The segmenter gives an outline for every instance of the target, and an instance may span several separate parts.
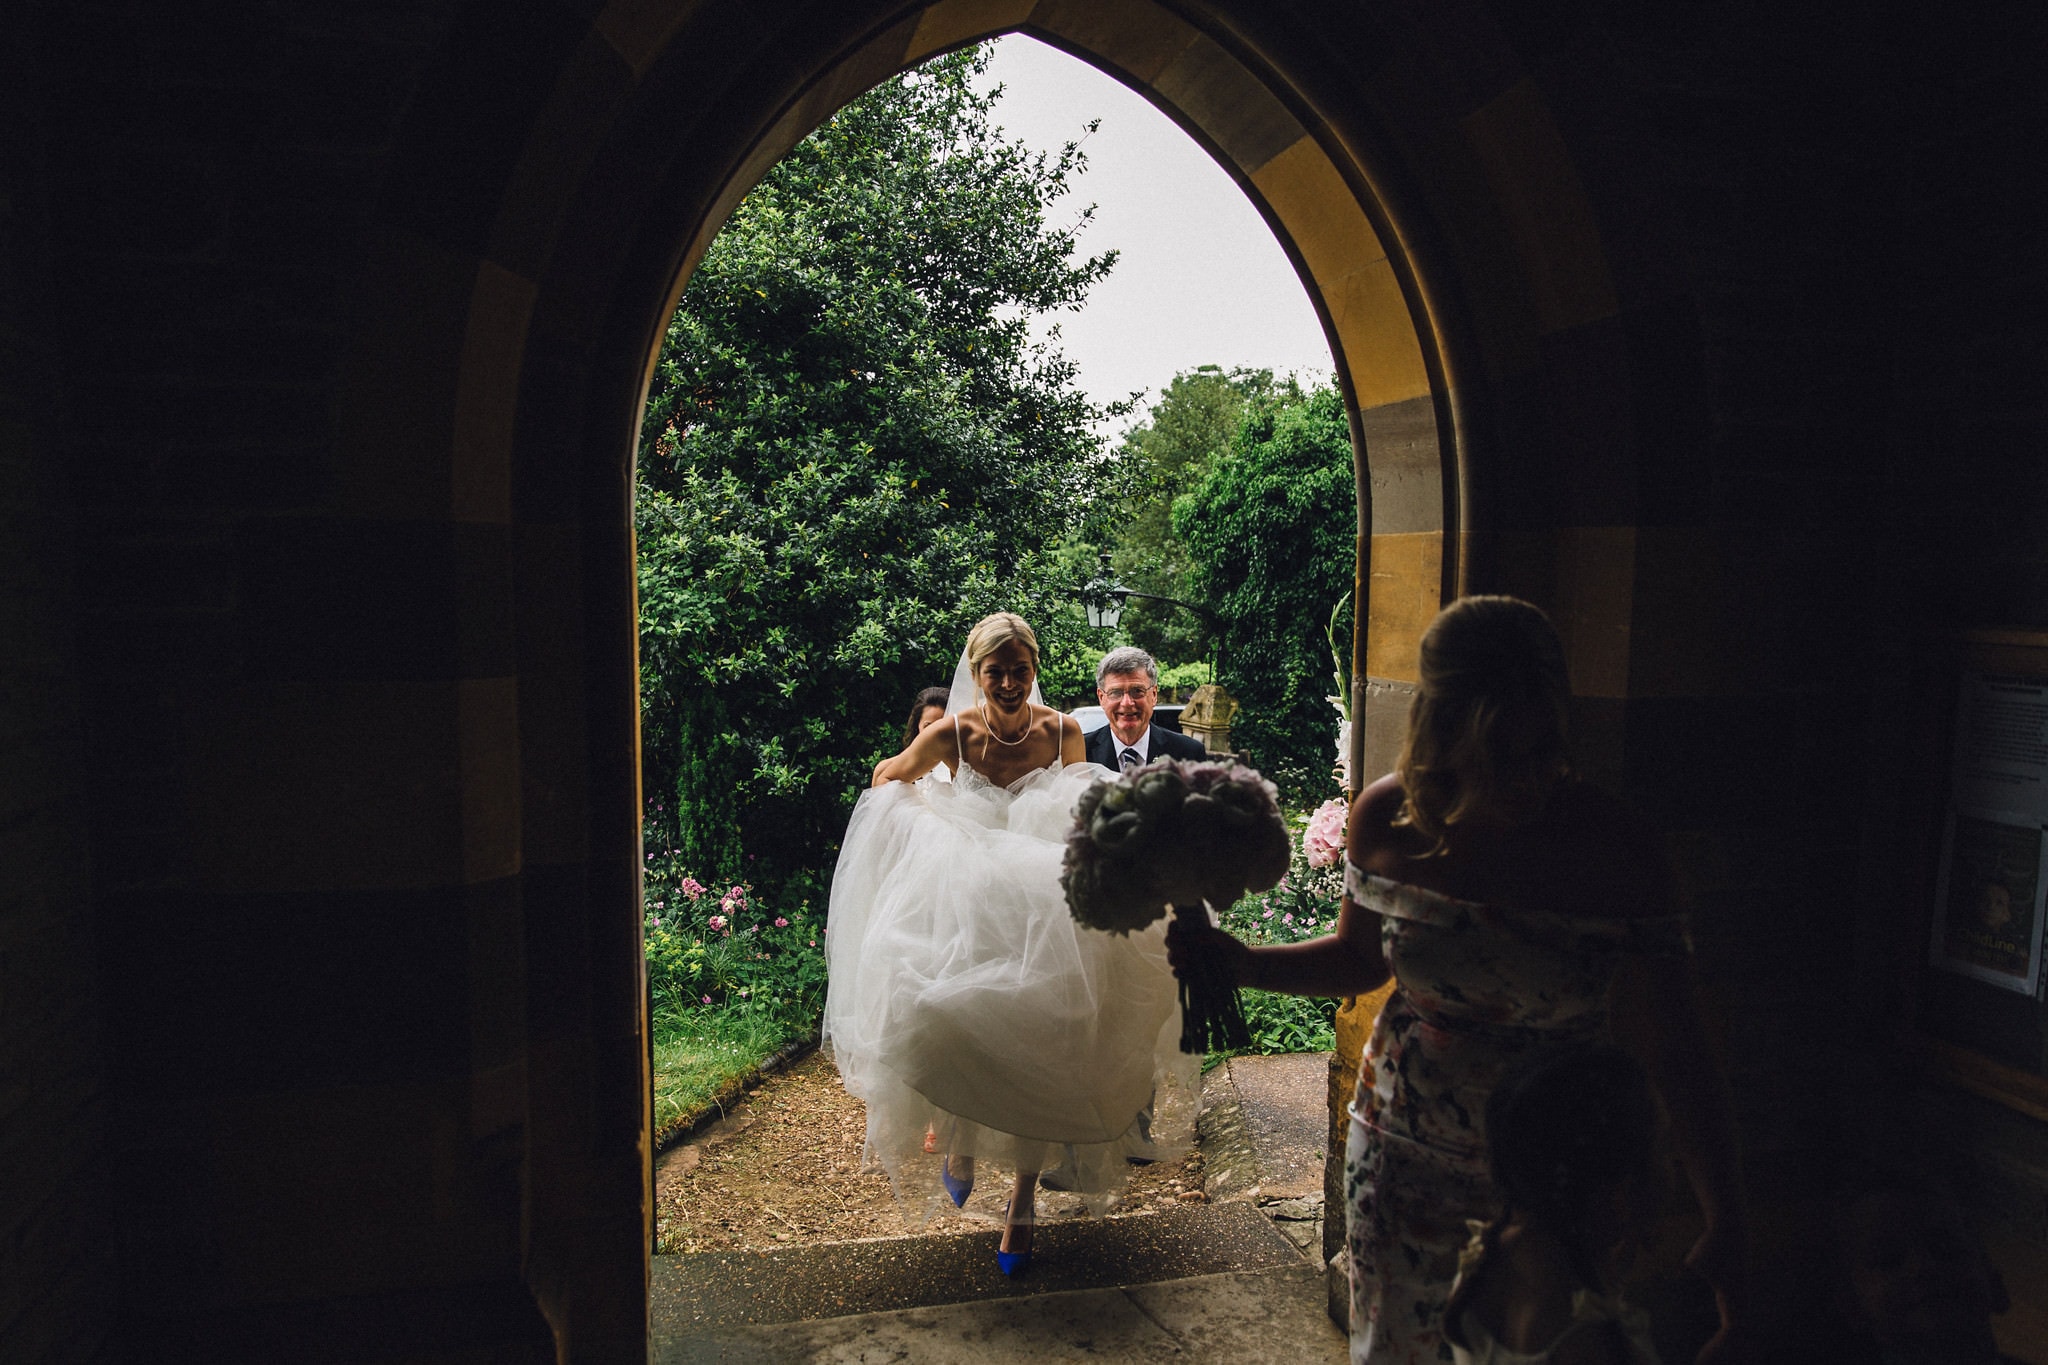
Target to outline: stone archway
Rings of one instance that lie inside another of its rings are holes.
[[[1146,96],[1206,149],[1257,206],[1295,267],[1325,329],[1352,426],[1361,514],[1357,600],[1368,604],[1356,640],[1361,686],[1377,679],[1383,701],[1373,715],[1399,710],[1404,686],[1413,682],[1413,643],[1456,580],[1457,540],[1444,532],[1457,521],[1457,441],[1438,325],[1432,318],[1427,288],[1392,210],[1375,189],[1369,167],[1314,111],[1287,100],[1280,76],[1152,0],[1088,4],[941,0],[883,30],[839,59],[762,131],[691,234],[665,308],[671,312],[689,273],[740,199],[781,156],[858,92],[946,49],[1008,32],[1027,33],[1096,66]],[[1399,741],[1383,722],[1358,730],[1359,768],[1385,769]]]
[[[523,922],[478,932],[527,966],[518,985],[473,979],[471,1010],[524,1016],[517,1058],[478,1068],[477,1104],[525,1135],[523,1274],[568,1357],[631,1355],[644,1340],[648,1234],[647,1088],[636,896],[639,821],[630,518],[634,426],[661,329],[691,266],[738,199],[786,149],[860,90],[943,49],[1002,31],[1023,30],[1093,62],[1144,93],[1207,147],[1260,208],[1295,262],[1329,333],[1360,456],[1360,682],[1369,697],[1360,738],[1367,770],[1387,766],[1421,628],[1450,592],[1513,589],[1558,607],[1581,692],[1599,698],[1627,695],[1636,553],[1634,475],[1624,446],[1574,485],[1603,512],[1589,529],[1549,489],[1558,421],[1538,421],[1535,442],[1501,438],[1534,375],[1585,360],[1569,422],[1632,404],[1621,305],[1587,189],[1541,94],[1482,15],[1413,21],[1413,29],[1360,32],[1352,6],[1134,0],[864,0],[765,16],[750,3],[615,0],[590,19],[507,33],[480,10],[444,50],[432,105],[418,109],[390,185],[340,407],[353,486],[381,512],[499,528],[513,546],[504,608],[516,617],[516,687],[466,689],[452,700],[463,737],[464,870],[516,869],[523,882]],[[1441,68],[1460,78],[1455,92],[1435,87],[1421,73]]]

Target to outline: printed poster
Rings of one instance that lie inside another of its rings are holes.
[[[2041,981],[2044,899],[2048,899],[2048,835],[2038,817],[2028,812],[1966,810],[1952,813],[1946,826],[1931,949],[1932,965],[2020,993],[2035,995]]]
[[[1996,674],[1973,670],[1964,672],[1960,692],[1951,789],[1954,809],[2008,812],[2048,825],[2048,679]]]

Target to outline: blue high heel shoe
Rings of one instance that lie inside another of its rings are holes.
[[[1013,1235],[1020,1234],[1026,1246],[1020,1251],[1004,1251],[1000,1249],[1000,1242],[996,1253],[999,1269],[1007,1277],[1013,1277],[1028,1269],[1032,1261],[1031,1241],[1035,1223],[1009,1224],[1006,1219],[1006,1232]],[[1013,1201],[1011,1212],[1015,1209]]]
[[[940,1177],[943,1188],[957,1207],[963,1207],[973,1187],[973,1180],[971,1176],[964,1181],[954,1178],[950,1170],[950,1154],[942,1159]]]

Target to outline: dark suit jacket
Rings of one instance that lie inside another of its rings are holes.
[[[1193,737],[1154,725],[1149,727],[1150,737],[1148,751],[1151,758],[1170,756],[1181,759],[1199,761],[1209,756],[1203,745]],[[1086,735],[1086,756],[1089,761],[1117,772],[1121,770],[1117,755],[1121,747],[1115,740],[1112,730],[1106,725]]]

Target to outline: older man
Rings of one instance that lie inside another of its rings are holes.
[[[1107,653],[1097,666],[1097,697],[1108,718],[1108,725],[1086,736],[1087,760],[1117,771],[1143,764],[1162,754],[1191,761],[1206,758],[1205,746],[1189,736],[1152,726],[1151,721],[1158,694],[1158,667],[1153,657],[1141,648],[1126,646]]]

